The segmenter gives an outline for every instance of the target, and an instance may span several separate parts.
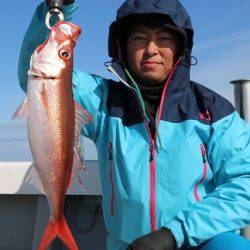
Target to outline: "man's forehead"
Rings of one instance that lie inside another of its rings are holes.
[[[159,33],[164,32],[170,34],[171,34],[171,32],[165,28],[160,26],[152,26],[145,24],[135,24],[132,28],[130,32],[130,34],[137,33],[137,32],[146,33],[152,33],[150,32]]]

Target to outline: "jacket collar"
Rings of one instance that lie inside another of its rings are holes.
[[[179,64],[176,68],[171,80],[170,80],[168,88],[168,92],[176,92],[180,91],[186,87],[190,80],[190,66],[185,64],[185,60],[186,59],[182,58]],[[119,62],[115,61],[111,61],[113,62],[105,68],[109,71],[122,83],[129,88],[134,88],[130,86],[129,81],[124,71],[122,66]]]

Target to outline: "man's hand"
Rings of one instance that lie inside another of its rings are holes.
[[[154,232],[148,234],[135,240],[127,249],[128,250],[174,250],[175,248],[175,239],[171,231],[164,227]]]
[[[66,5],[67,5],[71,4],[75,2],[75,0],[63,0],[63,4]]]
[[[63,4],[66,5],[67,5],[71,4],[75,2],[75,0],[63,0]],[[51,1],[50,0],[46,0],[44,1],[48,4],[46,5],[49,5],[49,2],[53,2],[53,4],[57,2],[55,0]],[[60,2],[60,1],[59,0],[59,2]]]

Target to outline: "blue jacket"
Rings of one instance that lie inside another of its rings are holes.
[[[173,71],[164,89],[158,114],[158,135],[156,139],[151,135],[143,105],[138,99],[138,91],[129,85],[119,64],[114,64],[108,68],[119,78],[117,82],[94,75],[88,74],[75,69],[73,76],[73,87],[74,99],[93,115],[93,122],[83,127],[83,135],[93,140],[97,147],[103,194],[103,210],[106,227],[108,231],[107,248],[111,250],[125,249],[134,240],[139,237],[164,226],[170,229],[176,238],[178,247],[187,246],[196,246],[209,239],[223,232],[240,229],[250,223],[250,127],[239,115],[227,100],[205,87],[190,80],[189,68],[181,61]],[[37,9],[23,41],[19,64],[19,78],[21,87],[26,91],[28,69],[30,56],[38,44],[44,41],[48,33],[44,23],[46,8],[42,3]],[[64,8],[66,19],[70,21],[76,5],[71,5]]]

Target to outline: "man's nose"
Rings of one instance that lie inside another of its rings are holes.
[[[148,55],[152,56],[153,55],[157,54],[158,52],[158,47],[155,43],[154,41],[149,41],[147,45],[146,51]]]

